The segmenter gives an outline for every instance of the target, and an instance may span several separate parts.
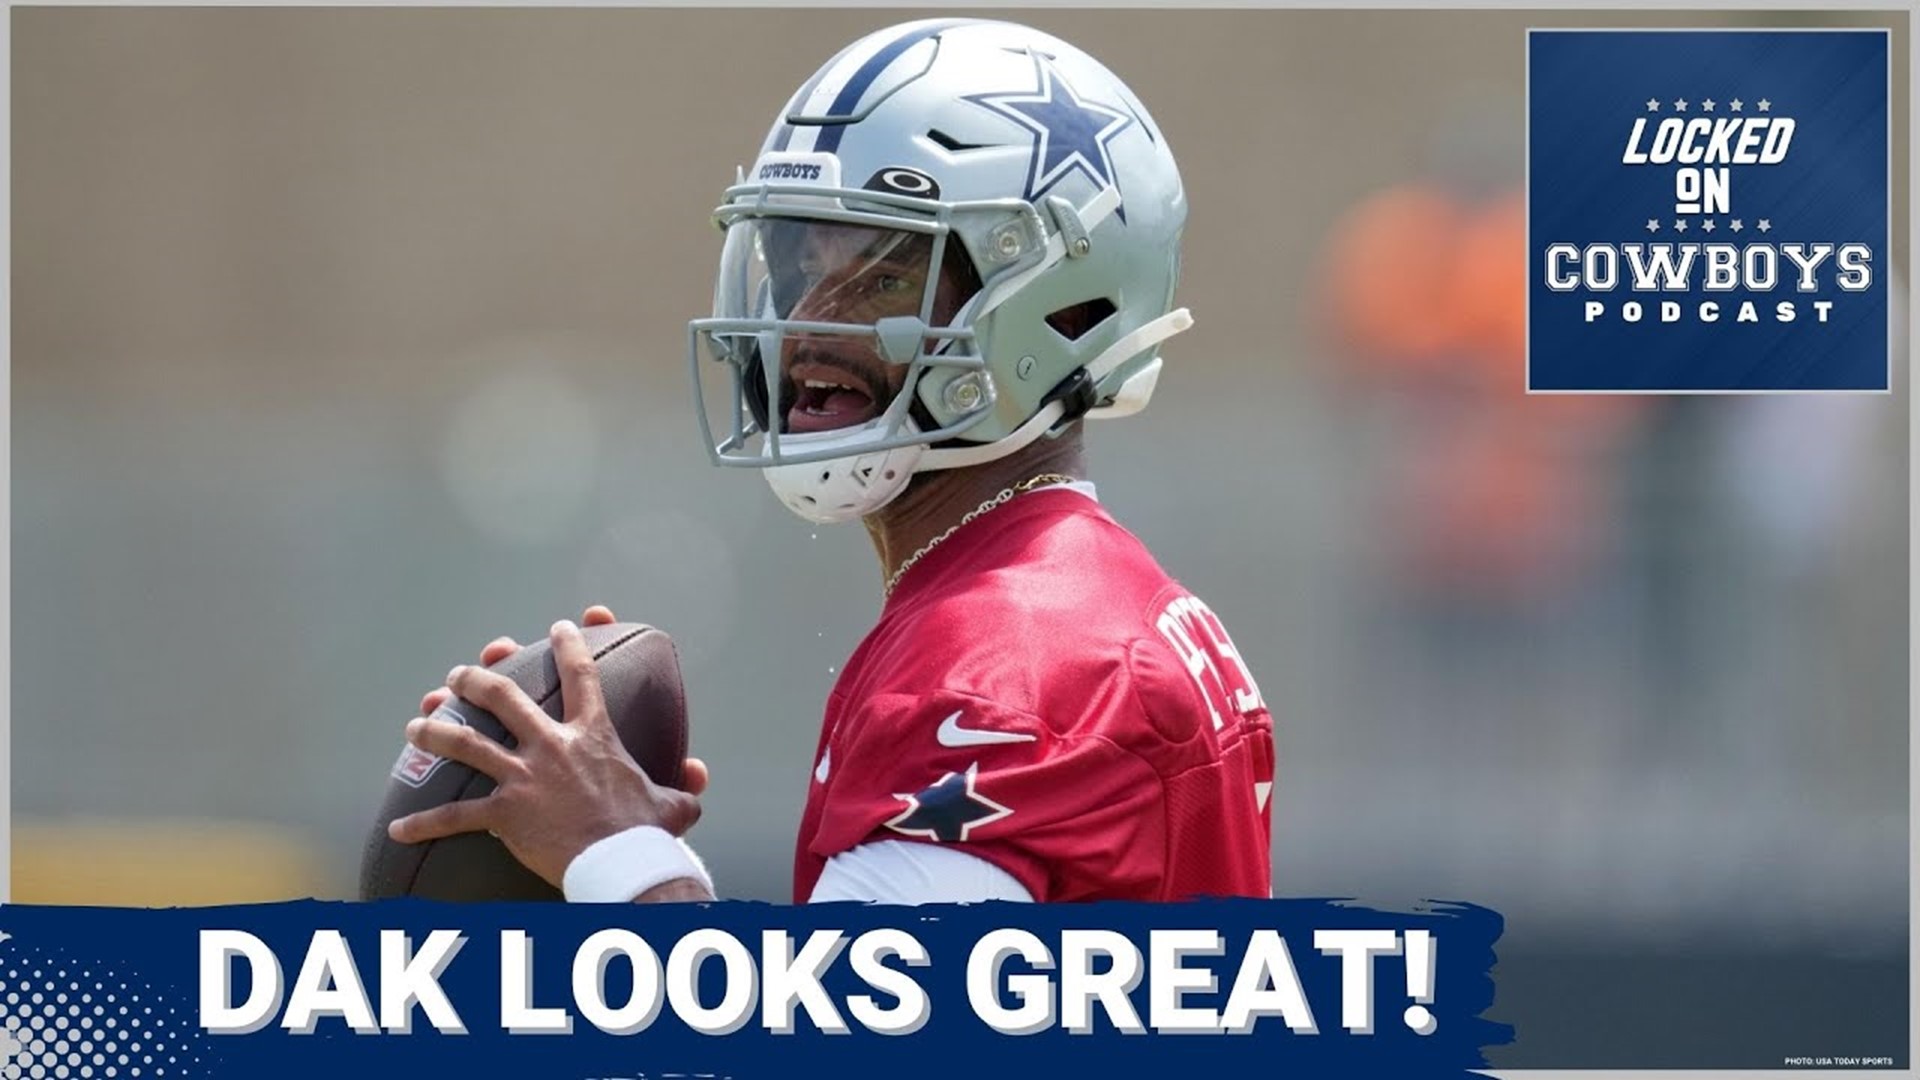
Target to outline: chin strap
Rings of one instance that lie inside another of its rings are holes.
[[[1056,400],[1042,407],[1033,417],[1007,436],[994,442],[972,446],[930,449],[918,460],[916,472],[923,472],[972,466],[998,460],[1027,446],[1049,430],[1065,413],[1065,403]]]
[[[1110,404],[1093,408],[1086,413],[1087,419],[1112,419],[1133,415],[1145,408],[1155,388],[1162,366],[1162,358],[1156,357],[1121,385]]]
[[[991,443],[972,446],[927,449],[917,464],[916,472],[965,467],[997,460],[1028,446],[1067,416],[1068,403],[1054,399],[1043,406],[1035,415],[1004,438]],[[1194,322],[1188,309],[1179,308],[1151,321],[1114,342],[1083,369],[1090,385],[1095,385],[1131,358],[1190,328]],[[1105,418],[1127,415],[1144,407],[1158,377],[1160,366],[1158,358],[1124,383],[1110,407],[1092,410],[1088,415]]]
[[[1194,321],[1188,309],[1179,308],[1145,324],[1116,341],[1086,366],[1089,377],[1097,384],[1131,358],[1151,349],[1168,339],[1191,328]]]
[[[1107,375],[1131,358],[1156,347],[1167,339],[1191,328],[1194,320],[1187,308],[1179,308],[1139,328],[1117,341],[1092,362],[1086,369],[1096,384]],[[1111,404],[1089,410],[1089,418],[1108,419],[1132,415],[1145,407],[1155,388],[1162,366],[1161,358],[1156,358],[1126,380],[1115,393]]]

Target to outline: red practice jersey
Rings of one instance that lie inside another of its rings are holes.
[[[828,859],[871,840],[915,840],[952,846],[1006,869],[1038,900],[1173,900],[1202,895],[1270,895],[1269,804],[1275,761],[1271,720],[1252,676],[1214,613],[1165,574],[1142,544],[1086,495],[1057,487],[1025,494],[956,531],[903,577],[876,626],[850,658],[829,699],[796,851],[795,901],[808,899]]]

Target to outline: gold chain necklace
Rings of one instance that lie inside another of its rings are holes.
[[[1029,492],[1039,487],[1074,482],[1076,478],[1058,473],[1043,473],[1003,490],[963,516],[959,522],[934,537],[904,560],[894,571],[885,584],[885,594],[890,596],[904,574],[919,561],[961,528],[983,515],[1003,505],[1018,495]]]

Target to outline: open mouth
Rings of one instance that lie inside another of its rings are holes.
[[[791,433],[805,433],[835,430],[864,423],[878,415],[881,410],[870,384],[860,376],[840,366],[816,361],[801,361],[792,365],[787,380],[791,403],[786,414],[786,430]]]

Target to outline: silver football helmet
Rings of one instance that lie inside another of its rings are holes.
[[[704,436],[717,464],[761,467],[784,504],[816,523],[850,520],[885,507],[916,473],[994,461],[1082,418],[1127,415],[1145,406],[1160,372],[1159,344],[1192,323],[1185,310],[1171,310],[1186,206],[1182,183],[1164,136],[1126,85],[1097,61],[1066,42],[1023,26],[969,18],[911,22],[867,36],[836,55],[798,90],[714,216],[725,236],[711,317],[690,322],[689,357]],[[726,379],[704,388],[703,365],[713,362]]]

